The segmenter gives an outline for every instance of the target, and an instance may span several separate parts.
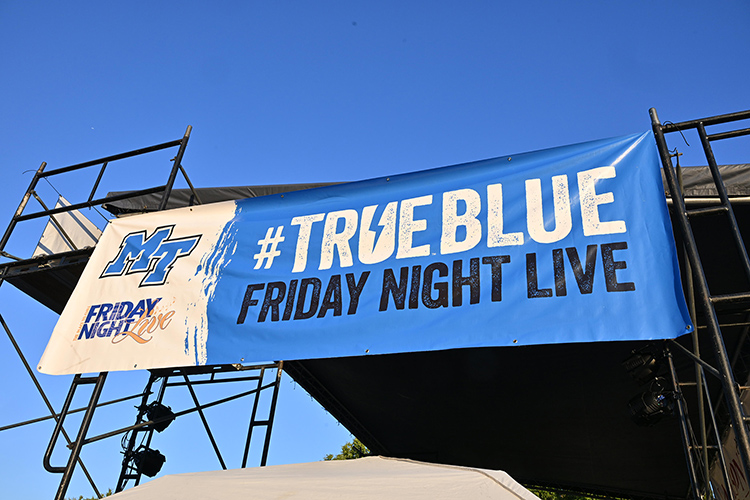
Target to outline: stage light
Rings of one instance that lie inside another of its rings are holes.
[[[146,413],[149,420],[155,420],[165,418],[165,420],[152,424],[151,427],[158,432],[161,432],[168,427],[175,418],[175,416],[170,407],[165,406],[158,402],[156,400],[146,407]]]
[[[663,416],[672,414],[674,409],[675,395],[673,391],[667,390],[668,385],[668,381],[661,377],[656,377],[649,385],[647,390],[630,400],[628,407],[631,417],[636,424],[640,426],[651,426],[657,423]]]
[[[160,453],[159,450],[153,450],[144,446],[143,446],[133,454],[133,461],[138,472],[149,477],[153,477],[158,474],[166,460],[163,454]]]
[[[632,351],[631,355],[626,360],[622,362],[622,366],[626,369],[639,385],[643,385],[657,375],[663,358],[663,354],[655,345],[651,344],[640,349]]]

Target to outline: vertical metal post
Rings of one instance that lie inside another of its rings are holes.
[[[672,388],[676,397],[680,427],[683,444],[693,496],[695,500],[700,500],[702,497],[698,485],[695,467],[691,450],[690,437],[687,420],[687,411],[682,393],[678,384],[677,375],[674,366],[672,354],[669,348],[665,346],[665,353],[668,363],[672,384]]]
[[[750,259],[745,248],[733,210],[728,198],[727,192],[711,147],[710,142],[707,136],[703,123],[699,123],[697,127],[711,173],[722,205],[726,208],[730,223],[730,228],[735,245],[739,252],[746,278],[750,281]]]
[[[132,456],[133,451],[136,447],[137,437],[139,429],[132,430],[129,438],[127,448],[123,451],[124,455],[120,474],[116,488],[115,493],[122,491],[126,485],[130,475]],[[136,420],[136,424],[141,423],[148,401],[153,383],[156,379],[154,374],[150,372],[149,378],[141,399],[141,403],[138,407],[138,412]]]
[[[189,178],[184,168],[180,164],[179,168],[191,191],[196,200],[198,205],[199,205],[203,204],[197,192]]]
[[[160,211],[166,208],[177,173],[180,167],[182,158],[184,154],[190,135],[192,128],[193,127],[189,125],[180,144],[177,154],[174,159],[174,163],[163,194],[162,200],[158,209]]]
[[[90,203],[94,196],[102,178],[106,168],[108,164],[109,163],[105,161],[102,165],[96,180],[93,186],[89,196],[87,200]]]
[[[268,451],[269,451],[272,428],[275,416],[275,410],[281,381],[283,366],[283,361],[279,361],[276,376],[276,382],[274,386],[274,389],[268,421],[262,457],[260,465],[265,466],[267,462]]]
[[[247,460],[249,452],[253,430],[256,425],[256,418],[259,401],[265,370],[265,368],[261,368],[258,378],[256,390],[254,394],[253,404],[246,440],[241,468],[245,468],[247,464]]]
[[[163,400],[165,393],[169,377],[169,375],[164,375],[161,386],[158,393],[155,401],[161,404]],[[150,448],[151,441],[154,433],[154,429],[153,426],[148,426],[144,429],[147,434],[145,445],[146,448]],[[135,480],[135,486],[139,485],[142,474],[138,471]]]
[[[56,440],[56,437],[62,427],[65,415],[69,408],[75,390],[72,386],[58,422],[54,434],[44,458],[44,465],[47,470],[51,472],[62,472],[63,476],[54,500],[63,500],[71,479],[77,461],[96,408],[107,374],[106,372],[101,372],[97,378],[84,378],[79,375],[75,376],[73,384],[83,384],[94,383],[95,385],[86,411],[83,417],[76,440],[72,443],[72,449],[69,456],[67,464],[64,468],[50,466],[49,459]]]
[[[267,462],[267,458],[270,445],[270,441],[279,389],[283,366],[283,361],[275,363],[277,369],[273,386],[273,391],[269,411],[269,415],[267,420],[256,421],[257,412],[261,390],[265,376],[265,368],[261,368],[256,391],[254,397],[254,401],[245,446],[242,463],[242,468],[246,467],[250,446],[253,431],[256,426],[262,425],[266,427],[264,442],[261,458],[260,466],[265,466]]]
[[[728,475],[728,470],[724,454],[723,446],[721,441],[721,437],[718,426],[716,421],[715,414],[712,404],[705,372],[702,367],[700,367],[701,375],[701,385],[705,394],[705,400],[709,407],[709,414],[711,417],[714,434],[714,438],[717,442],[718,454],[721,466],[722,473],[730,500],[734,500],[734,493],[732,492],[731,485]],[[708,481],[710,481],[710,470],[707,469]]]
[[[11,234],[14,229],[17,222],[17,218],[21,216],[31,196],[31,194],[34,190],[43,171],[46,166],[46,162],[43,162],[35,173],[33,178],[9,225],[0,241],[0,251],[5,250],[5,247]]]
[[[691,266],[688,254],[683,241],[679,241],[683,256],[685,271],[684,279],[685,283],[684,291],[686,298],[691,321],[694,326],[691,336],[693,347],[693,352],[696,357],[700,359],[700,348],[697,324],[697,319],[695,299],[695,291]],[[707,475],[710,466],[708,448],[707,424],[706,420],[704,396],[700,385],[697,381],[701,380],[703,372],[702,367],[696,363],[695,367],[696,393],[698,408],[701,444],[701,455],[703,463],[703,467]],[[678,184],[681,194],[684,199],[684,186],[682,176],[682,170],[679,163],[679,156],[676,155],[677,161],[677,165],[676,169]]]
[[[685,203],[676,181],[671,160],[662,128],[655,109],[651,107],[650,112],[654,134],[665,174],[671,194],[677,223],[685,244],[694,274],[700,301],[705,317],[721,375],[721,380],[732,423],[746,476],[750,476],[750,440],[745,422],[738,391],[739,387],[734,378],[726,348],[724,343],[716,313],[712,303],[705,274],[700,259],[696,243],[691,230]],[[716,186],[719,191],[721,186]]]

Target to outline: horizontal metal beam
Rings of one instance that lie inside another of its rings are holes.
[[[697,128],[701,123],[705,126],[720,124],[739,120],[750,119],[750,110],[737,112],[694,120],[676,123],[669,123],[659,124],[663,133],[669,133],[688,129]]]
[[[98,205],[110,202],[163,191],[167,188],[164,185],[137,191],[134,191],[112,196],[100,198],[95,200],[64,206],[52,209],[19,216],[14,219],[17,222],[45,217],[60,213],[68,212],[84,208],[89,208]]]
[[[189,383],[183,382],[169,382],[165,385],[168,387],[175,387],[191,385],[199,385],[221,383],[233,382],[250,381],[256,381],[262,379],[258,376],[251,376],[247,377],[238,377],[234,378],[214,379],[204,380],[190,381]]]
[[[738,137],[748,135],[750,135],[750,128],[743,129],[712,134],[711,134],[706,137],[711,141],[720,140],[730,138]]]
[[[85,162],[39,173],[39,178],[47,177],[71,171],[73,171],[101,164],[144,154],[174,147],[181,144],[182,138],[164,143],[123,153]]]
[[[705,205],[714,205],[722,202],[720,200],[718,197],[707,197],[689,198],[685,198],[684,202],[686,206]],[[750,204],[750,196],[736,196],[734,197],[730,196],[729,199],[730,203],[734,206],[739,205]],[[668,205],[673,205],[673,200],[668,195],[666,199]]]
[[[750,302],[750,292],[743,292],[737,293],[718,295],[712,296],[710,298],[711,303],[718,305],[719,304],[732,304],[746,302]]]
[[[0,431],[2,431],[44,421],[51,419],[60,417],[60,414],[53,414],[55,415],[50,415],[12,424],[6,426],[0,427]],[[136,394],[131,396],[120,398],[97,404],[95,408],[98,408],[118,403],[137,398],[142,396],[142,394]],[[71,414],[85,411],[88,407],[82,407],[68,411],[67,414]]]
[[[705,207],[687,210],[687,214],[690,216],[699,216],[712,215],[726,213],[728,210],[728,208],[724,206],[708,206],[710,207]]]
[[[178,412],[172,415],[144,422],[126,427],[85,439],[83,442],[84,445],[104,439],[133,430],[142,428],[153,424],[162,422],[201,410],[250,395],[275,386],[275,381],[256,389],[247,391],[202,405]]]
[[[148,370],[157,378],[168,376],[180,376],[184,373],[191,375],[210,375],[222,373],[233,373],[245,371],[258,370],[264,368],[269,369],[278,367],[278,363],[267,363],[269,364],[249,365],[235,364],[213,365],[192,366],[177,368],[162,368]]]

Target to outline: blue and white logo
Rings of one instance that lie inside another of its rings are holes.
[[[123,238],[118,255],[107,264],[100,278],[128,275],[136,273],[146,273],[138,286],[150,286],[163,285],[166,281],[168,275],[177,260],[190,254],[199,242],[201,235],[170,239],[175,225],[159,226],[149,237],[145,230],[130,233]]]

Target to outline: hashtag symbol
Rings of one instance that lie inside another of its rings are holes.
[[[278,244],[284,241],[285,239],[282,235],[283,226],[277,226],[275,235],[273,235],[273,227],[268,228],[267,232],[264,239],[258,240],[258,243],[261,247],[261,251],[253,256],[256,261],[255,270],[260,269],[264,259],[266,262],[264,269],[268,269],[270,268],[275,257],[280,256],[281,252],[277,248]]]

